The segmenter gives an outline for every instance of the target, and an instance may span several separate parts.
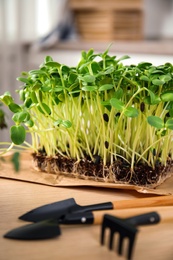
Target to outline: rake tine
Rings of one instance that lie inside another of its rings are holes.
[[[111,230],[110,235],[109,245],[109,249],[112,250],[114,237],[114,231]]]
[[[134,233],[132,237],[131,235],[131,238],[129,240],[129,245],[128,249],[127,258],[129,260],[131,259],[134,246],[135,239],[135,235]]]
[[[104,244],[105,232],[105,228],[106,228],[102,223],[101,230],[101,239],[100,242],[102,246]]]
[[[127,252],[127,259],[130,260],[132,256],[133,246],[134,248],[134,243],[137,231],[138,231],[136,227],[132,226],[131,224],[126,221],[128,220],[123,220],[116,218],[116,226],[114,222],[114,232],[116,228],[116,230],[119,234],[118,252],[119,255],[122,255],[123,249],[123,243],[125,238],[127,238],[129,241]],[[115,219],[114,220],[115,222]]]
[[[110,228],[111,231],[111,225],[110,227],[111,220],[113,217],[113,216],[105,214],[104,217],[102,224],[101,231],[101,245],[105,244],[104,243],[105,233],[106,228]],[[108,244],[111,244],[111,236],[110,239],[110,243]],[[113,234],[115,232],[111,232],[113,236]]]
[[[122,255],[123,242],[124,238],[121,234],[119,237],[118,251],[118,254],[121,255]]]

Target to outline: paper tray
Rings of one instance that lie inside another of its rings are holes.
[[[169,195],[173,194],[173,176],[169,178],[164,182],[160,185],[155,188],[149,188],[135,185],[116,183],[112,183],[100,182],[89,180],[85,180],[77,178],[72,177],[68,177],[64,175],[59,175],[42,172],[37,171],[33,169],[32,164],[32,155],[28,152],[21,152],[21,159],[20,163],[21,163],[19,172],[15,172],[12,165],[9,161],[11,155],[5,156],[5,161],[0,164],[1,171],[0,172],[0,178],[6,178],[23,181],[35,183],[52,186],[62,187],[79,186],[87,186],[103,188],[134,190],[140,193],[160,195]]]

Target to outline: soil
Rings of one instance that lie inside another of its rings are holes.
[[[153,187],[157,186],[170,176],[173,171],[173,161],[169,159],[165,167],[160,163],[156,164],[154,169],[146,164],[140,163],[136,165],[132,171],[129,164],[122,160],[121,159],[114,161],[114,163],[110,165],[103,166],[103,163],[97,155],[94,162],[86,158],[79,161],[59,155],[54,157],[48,157],[41,153],[38,154],[34,153],[33,156],[35,167],[40,170],[45,172],[57,174],[64,174],[72,177],[76,177],[84,179],[91,179],[97,181],[117,183],[126,183],[139,186],[149,187]]]

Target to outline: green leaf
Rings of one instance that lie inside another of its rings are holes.
[[[61,124],[63,120],[61,119],[59,119],[54,122],[54,126],[58,126],[61,125]]]
[[[165,75],[160,76],[160,80],[166,82],[170,81],[171,80],[171,76],[167,74]]]
[[[46,56],[44,60],[45,63],[52,62],[53,60],[51,56]]]
[[[108,100],[106,101],[101,101],[101,105],[106,106],[110,106],[110,101]]]
[[[141,80],[149,82],[150,80],[147,76],[143,75],[140,77],[140,81]]]
[[[156,95],[152,96],[155,98],[153,98],[150,96],[149,96],[145,98],[144,97],[144,101],[147,105],[148,104],[152,105],[159,104],[161,100],[159,96],[154,96]]]
[[[20,153],[18,152],[14,152],[16,153],[13,153],[11,160],[11,161],[13,164],[15,171],[18,172],[20,168],[20,162],[19,161],[20,157]]]
[[[94,51],[92,47],[88,52],[87,54],[87,58],[88,58],[93,55]]]
[[[167,101],[173,101],[173,90],[168,90],[170,91],[165,91],[165,92],[161,94],[161,100],[166,102]]]
[[[122,110],[124,107],[124,103],[116,98],[112,98],[111,100],[110,98],[110,102],[111,106],[112,106],[118,110]]]
[[[173,117],[173,109],[169,109],[170,118],[171,117]]]
[[[20,98],[20,100],[24,101],[25,99],[25,93],[24,89],[22,89],[18,91]]]
[[[165,127],[169,129],[173,130],[173,119],[168,119],[165,124]]]
[[[114,96],[115,98],[119,99],[123,97],[123,90],[124,89],[121,88],[117,89],[117,91],[115,91]]]
[[[144,69],[148,68],[152,66],[152,63],[148,62],[140,62],[138,65],[139,68]]]
[[[17,80],[27,84],[29,83],[29,80],[26,78],[21,77],[17,77]]]
[[[58,120],[54,122],[54,126],[58,126],[59,127],[61,125],[65,127],[65,128],[69,128],[73,125],[72,124],[69,120],[65,120],[59,119]]]
[[[150,104],[157,104],[156,99],[156,95],[150,90],[148,90],[150,97]]]
[[[68,92],[70,93],[68,94],[74,94],[82,92],[81,91],[81,90],[77,88],[76,90]]]
[[[104,84],[106,85],[101,85],[103,86],[99,87],[99,91],[103,91],[112,89],[114,86],[115,85],[109,84]]]
[[[63,120],[61,124],[63,125],[61,126],[64,126],[65,128],[69,128],[73,125],[72,124],[69,120]]]
[[[21,74],[23,76],[28,76],[28,72],[24,71],[22,71]]]
[[[33,90],[30,94],[30,96],[32,100],[33,103],[37,104],[38,102],[36,94]]]
[[[93,61],[91,65],[92,70],[94,74],[98,73],[100,70],[101,69],[98,63]]]
[[[12,120],[17,123],[21,123],[25,121],[28,121],[30,118],[30,116],[28,112],[24,111],[20,112],[18,112],[13,115]]]
[[[111,66],[107,68],[103,74],[105,75],[110,74],[113,72],[114,72],[115,68],[112,66]]]
[[[29,71],[29,74],[34,75],[47,75],[45,71],[40,69],[41,70],[33,70]]]
[[[60,92],[65,88],[62,86],[58,86],[54,88],[53,91],[56,92]]]
[[[164,81],[157,79],[153,79],[155,80],[152,80],[153,85],[160,86],[162,86],[164,83]]]
[[[103,53],[101,53],[102,58],[105,58],[107,55],[109,51],[109,47],[110,48],[109,46]]]
[[[70,68],[69,67],[65,65],[61,65],[62,72],[68,74],[70,70]]]
[[[41,86],[41,91],[45,92],[49,92],[52,88],[51,86]]]
[[[81,51],[81,55],[83,59],[86,59],[87,58],[87,54],[86,51],[82,50],[84,51]]]
[[[9,109],[14,113],[20,112],[22,110],[20,106],[17,104],[12,102],[12,103],[9,104]]]
[[[95,76],[91,75],[86,75],[81,78],[82,80],[83,81],[89,83],[91,83],[95,81]]]
[[[14,144],[18,145],[22,144],[25,140],[26,134],[25,128],[21,125],[15,125],[10,128],[11,139]]]
[[[152,75],[164,74],[162,73],[164,72],[158,69],[155,69],[155,67],[153,67],[150,72]],[[159,78],[160,78],[160,77],[159,76]]]
[[[82,59],[80,63],[79,61],[78,67],[79,65],[79,69],[81,73],[85,73],[88,72],[87,66],[91,64],[90,60],[89,62],[87,62],[83,60]],[[80,80],[82,79],[80,78],[82,77],[78,76]]]
[[[81,88],[83,89],[81,90],[86,91],[96,91],[97,90],[97,86],[85,86]]]
[[[29,120],[25,122],[25,125],[28,127],[33,127],[34,123],[33,120]]]
[[[1,94],[0,99],[5,105],[9,106],[9,104],[13,102],[13,99],[10,93],[9,92],[5,92],[4,95],[2,95]]]
[[[164,121],[160,118],[156,116],[148,116],[147,118],[147,122],[152,126],[158,129],[160,129],[164,128]]]
[[[5,119],[5,114],[3,110],[1,108],[0,110],[0,130],[7,127],[7,125]],[[1,102],[0,105],[2,105]]]
[[[32,105],[32,101],[31,98],[27,98],[24,103],[25,107],[28,108]]]
[[[61,66],[61,64],[57,62],[51,61],[50,62],[46,62],[45,65],[49,67],[55,67],[60,68]]]
[[[129,55],[125,55],[123,56],[117,60],[117,62],[127,59],[131,58],[130,57]]]
[[[139,112],[136,108],[132,107],[129,107],[124,110],[124,114],[128,117],[132,117],[133,118],[138,116]]]
[[[40,103],[42,104],[37,106],[37,107],[39,111],[43,114],[45,114],[50,115],[51,113],[51,111],[48,105],[44,103]]]
[[[65,100],[65,94],[61,92],[58,96],[59,101],[64,102]]]
[[[77,77],[78,76],[74,73],[70,73],[68,80],[69,83],[72,84],[76,81]]]

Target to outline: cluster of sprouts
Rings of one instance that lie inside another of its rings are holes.
[[[17,79],[24,84],[17,90],[20,96],[21,104],[16,104],[9,91],[0,96],[0,100],[13,112],[13,117],[14,125],[11,127],[10,132],[12,142],[8,150],[16,146],[28,145],[37,154],[41,148],[49,158],[60,155],[69,158],[73,158],[79,161],[87,156],[93,162],[96,154],[100,157],[104,165],[109,165],[118,159],[124,160],[133,170],[135,165],[139,163],[144,163],[154,168],[157,162],[166,165],[167,161],[173,159],[173,65],[169,63],[158,66],[154,66],[148,62],[142,62],[137,65],[123,65],[122,60],[130,57],[124,56],[119,59],[115,56],[109,56],[107,49],[104,53],[95,54],[92,48],[89,52],[82,51],[81,55],[81,59],[76,67],[69,67],[54,61],[50,56],[46,57],[43,63],[38,70],[32,70],[28,72],[23,72],[21,77]],[[32,144],[28,144],[25,140],[28,133],[31,135]]]

